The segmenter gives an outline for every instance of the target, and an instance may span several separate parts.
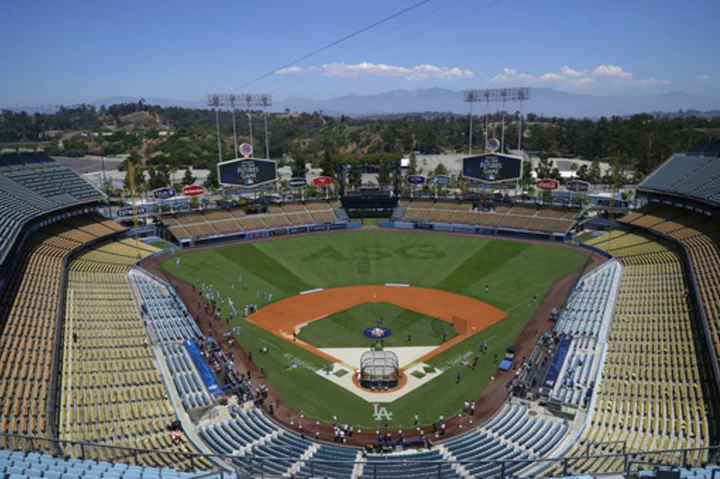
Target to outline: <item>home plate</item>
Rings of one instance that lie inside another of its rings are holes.
[[[389,347],[385,349],[396,354],[401,368],[413,362],[437,348],[437,346],[420,346],[416,347]],[[334,357],[339,359],[344,363],[349,365],[356,369],[360,367],[360,361],[362,354],[368,351],[370,348],[320,348],[320,350]]]

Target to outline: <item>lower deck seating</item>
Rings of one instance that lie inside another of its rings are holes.
[[[174,469],[167,468],[135,466],[121,463],[100,462],[88,459],[68,459],[56,458],[50,455],[35,452],[27,453],[19,451],[0,450],[0,475],[12,479],[28,478],[59,479],[77,479],[81,478],[94,479],[189,479],[198,475],[208,479],[220,479],[220,474],[210,476],[210,465],[202,460],[198,460],[198,469],[193,472],[180,472]],[[235,479],[235,474],[229,473],[224,473],[222,478]],[[203,472],[203,466],[207,469]]]

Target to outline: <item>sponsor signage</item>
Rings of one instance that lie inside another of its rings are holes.
[[[433,230],[447,232],[451,232],[453,231],[453,227],[452,225],[442,224],[433,224]]]
[[[409,175],[406,180],[408,184],[413,185],[421,185],[425,184],[426,180],[427,179],[423,176],[419,175]]]
[[[345,229],[347,228],[347,224],[345,223],[335,223],[333,224],[328,224],[329,230],[334,230]]]
[[[468,181],[465,183],[465,187],[469,189],[481,188],[485,188],[487,184],[475,181]]]
[[[307,185],[307,180],[304,178],[293,178],[288,181],[288,185],[293,188],[298,188],[303,187]]]
[[[415,225],[411,222],[401,221],[395,221],[394,223],[394,227],[396,228],[409,229],[413,229]]]
[[[262,238],[266,236],[266,233],[263,231],[259,231],[257,232],[253,232],[247,233],[247,239],[257,239]]]
[[[248,143],[243,143],[238,147],[240,154],[241,154],[246,158],[251,157],[253,153],[253,149],[251,145]]]
[[[317,231],[323,231],[327,230],[327,229],[326,225],[313,225],[311,226],[310,227],[310,231],[316,232]]]
[[[192,186],[187,186],[183,188],[183,195],[189,197],[201,196],[205,193],[205,189],[203,186],[197,185],[190,185]]]
[[[276,161],[253,158],[245,158],[227,161],[218,164],[218,174],[219,182],[225,186],[232,186],[255,187],[277,181],[277,165]]]
[[[606,198],[601,198],[597,200],[597,206],[605,208],[611,208],[611,200]],[[618,209],[629,208],[629,202],[622,200],[614,200],[614,207]],[[668,204],[672,204],[669,201]]]
[[[424,229],[428,230],[433,229],[433,225],[429,223],[418,223],[415,225],[417,229]]]
[[[487,141],[487,150],[490,152],[496,152],[500,147],[500,142],[497,138],[492,138]]]
[[[307,232],[309,227],[303,226],[300,227],[291,227],[289,230],[290,234],[303,233]]]
[[[559,182],[557,180],[549,179],[541,179],[543,180],[538,180],[536,183],[536,188],[543,190],[551,191],[553,190],[557,190],[559,186]]]
[[[510,155],[496,154],[489,153],[463,159],[463,174],[466,178],[478,180],[482,182],[489,182],[513,180],[521,177],[522,167],[522,158]]]
[[[589,191],[590,183],[585,181],[577,180],[573,180],[566,183],[566,190],[574,192],[585,192]]]
[[[313,178],[312,182],[313,186],[318,187],[328,187],[333,184],[332,183],[332,179],[330,177],[324,176],[318,176],[320,177]]]
[[[119,217],[131,217],[133,214],[132,208],[124,208],[116,211],[116,216]],[[136,207],[136,211],[138,215],[146,214],[147,210],[145,207],[139,206],[141,207]]]
[[[160,189],[153,190],[153,197],[157,199],[166,199],[171,198],[175,196],[175,190],[171,188],[158,188]]]
[[[279,236],[288,234],[288,230],[285,228],[281,228],[283,229],[277,229],[271,230],[268,232],[269,236]]]
[[[181,212],[184,211],[189,211],[190,209],[190,205],[187,203],[183,204],[182,204],[174,206],[171,208],[175,211]]]
[[[451,183],[451,179],[449,176],[443,175],[440,175],[432,177],[431,181],[432,181],[433,185],[440,186],[447,186]]]
[[[224,188],[223,191],[223,195],[226,196],[234,196],[242,194],[240,188]]]
[[[473,233],[476,231],[475,227],[471,226],[463,225],[456,225],[452,228],[454,232],[460,232]]]

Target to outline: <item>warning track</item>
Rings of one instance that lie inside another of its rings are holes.
[[[460,342],[505,318],[507,314],[503,311],[479,300],[453,293],[434,289],[417,287],[401,287],[377,285],[346,287],[315,291],[288,298],[269,305],[248,317],[248,321],[284,339],[292,341],[292,331],[299,332],[299,326],[312,322],[363,303],[389,303],[430,317],[434,317],[452,324],[454,317],[463,318],[467,323],[466,334],[461,334],[439,346],[418,360],[424,362],[450,348]],[[298,339],[295,344],[330,362],[339,362],[340,360],[324,352],[312,345]]]

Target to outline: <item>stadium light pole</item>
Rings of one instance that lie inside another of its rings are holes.
[[[473,135],[472,125],[473,117],[473,104],[475,101],[475,91],[471,90],[464,92],[464,102],[470,103],[469,122],[469,130],[468,153],[470,155],[472,155]]]
[[[238,151],[237,136],[235,118],[235,104],[242,103],[247,107],[248,111],[246,115],[249,121],[249,128],[250,140],[251,146],[253,141],[252,128],[252,118],[250,108],[260,106],[264,108],[268,106],[272,105],[272,95],[268,94],[235,94],[223,93],[221,94],[209,94],[208,98],[216,98],[217,102],[217,106],[231,106],[233,122],[233,129],[235,145],[235,154],[237,155]],[[267,126],[267,120],[265,116],[266,155],[269,160],[269,144]],[[265,110],[264,114],[267,114]]]
[[[522,132],[522,118],[523,114],[522,111],[522,107],[523,101],[529,99],[529,88],[519,88],[520,91],[518,95],[520,103],[519,116],[518,140],[518,150],[521,150]]]
[[[529,99],[530,88],[525,87],[519,88],[487,89],[481,89],[467,90],[463,92],[464,96],[464,101],[470,103],[472,109],[472,103],[476,102],[485,101],[488,108],[491,102],[502,102],[503,106],[502,117],[501,152],[504,150],[505,118],[505,104],[509,101],[520,101],[522,106],[522,101]],[[487,153],[488,129],[488,114],[486,111],[485,120],[485,150]],[[470,143],[470,152],[472,146]]]
[[[207,94],[207,104],[212,107],[215,111],[217,132],[218,152],[219,162],[222,162],[222,156],[221,141],[220,132],[219,113],[220,99],[220,95],[216,94]]]
[[[233,129],[234,145],[234,153],[237,154],[239,150],[238,149],[235,112],[235,102],[237,98],[234,94],[228,95],[228,100],[231,106],[231,112]]]

